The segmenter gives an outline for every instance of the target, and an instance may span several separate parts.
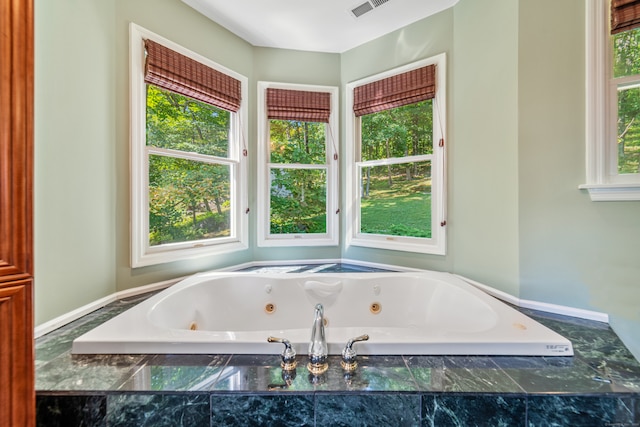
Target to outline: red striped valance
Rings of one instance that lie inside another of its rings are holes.
[[[355,116],[360,116],[390,109],[434,98],[436,90],[435,65],[430,65],[359,86],[354,89],[354,104],[353,108]]]
[[[611,33],[614,34],[640,27],[640,0],[611,0]]]
[[[331,111],[331,94],[328,92],[321,92],[303,91],[283,89],[267,88],[266,100],[267,104],[267,115],[269,119],[282,120],[291,120],[311,122],[321,122],[328,123]]]
[[[241,85],[240,81],[232,77],[172,50],[151,40],[145,40],[145,46],[147,54],[144,81],[162,88],[232,112],[236,112],[240,109],[241,95]]]

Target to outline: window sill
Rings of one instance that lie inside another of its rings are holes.
[[[434,239],[410,238],[403,238],[396,236],[359,234],[352,238],[348,244],[350,246],[355,246],[364,247],[387,250],[436,255],[446,255],[444,244],[438,244]],[[445,236],[440,236],[442,242]],[[414,242],[409,241],[414,240]]]
[[[579,189],[588,191],[592,201],[640,201],[640,184],[584,184],[579,186]]]
[[[160,264],[164,264],[176,261],[183,261],[195,258],[225,254],[238,251],[247,250],[249,246],[243,241],[231,241],[227,243],[223,243],[203,245],[196,243],[190,247],[186,247],[170,250],[148,250],[140,255],[142,248],[133,248],[133,257],[131,261],[132,268],[146,267]]]

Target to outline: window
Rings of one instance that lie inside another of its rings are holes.
[[[204,255],[247,248],[245,159],[242,135],[247,133],[241,126],[246,109],[241,94],[246,92],[247,79],[133,24],[131,28],[131,129],[132,219],[131,224],[132,266],[137,267]]]
[[[258,169],[258,246],[329,246],[338,244],[339,217],[337,183],[338,164],[337,125],[337,115],[338,89],[334,87],[299,85],[265,82],[258,82],[258,88],[259,144]]]
[[[592,201],[621,200],[640,200],[640,27],[640,0],[589,0],[587,4],[587,142],[587,183],[579,187],[589,191]]]
[[[445,146],[446,112],[445,97],[446,56],[442,54],[435,57],[352,83],[347,85],[347,108],[353,113],[347,120],[347,139],[350,147],[348,163],[349,177],[347,200],[352,201],[347,208],[349,221],[347,238],[350,245],[444,255],[446,222],[445,211]]]

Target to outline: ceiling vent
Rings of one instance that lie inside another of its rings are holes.
[[[382,5],[388,2],[390,0],[369,0],[350,9],[350,12],[353,17],[358,18],[365,14]]]

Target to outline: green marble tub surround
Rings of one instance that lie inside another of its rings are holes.
[[[109,395],[107,401],[106,426],[173,427],[210,426],[210,398],[208,394],[200,393],[164,394],[131,394]]]
[[[281,425],[336,426],[380,425],[379,420],[394,426],[588,426],[640,426],[640,365],[607,324],[526,309],[521,311],[572,341],[575,355],[571,357],[382,355],[376,356],[358,355],[358,367],[354,374],[345,374],[340,365],[340,356],[329,356],[329,370],[319,377],[312,377],[305,367],[307,355],[299,354],[295,374],[283,375],[278,346],[271,355],[214,354],[208,355],[71,355],[72,340],[151,295],[143,295],[110,304],[36,340],[37,425],[118,426],[122,425],[185,426]],[[312,271],[341,270],[347,266],[295,266]]]
[[[523,313],[570,339],[574,348],[575,360],[586,364],[594,371],[593,378],[611,382],[616,386],[621,386],[632,392],[640,392],[640,376],[639,363],[609,326],[605,323],[576,318],[526,309],[520,309]]]
[[[354,426],[358,427],[377,426],[419,426],[421,422],[421,396],[416,394],[392,393],[358,394],[322,393],[316,396],[316,426]]]
[[[525,396],[483,395],[438,395],[424,395],[422,405],[422,426],[454,427],[473,426],[489,426],[522,427],[527,425],[526,415],[527,409],[527,401]]]
[[[315,401],[312,395],[270,395],[258,394],[246,395],[212,394],[211,399],[211,426],[315,426]]]
[[[36,381],[36,390],[76,390],[80,391],[91,390],[117,390],[148,362],[148,356],[142,355],[76,355],[64,354],[53,361],[43,366],[37,370]]]
[[[314,391],[314,385],[307,380],[308,371],[304,365],[299,361],[294,373],[286,371],[283,379],[283,371],[280,366],[280,357],[276,355],[233,355],[222,371],[217,382],[212,386],[211,391],[239,391],[250,392],[279,391],[283,392]]]
[[[625,393],[633,393],[632,389],[625,387],[623,382],[614,381],[600,377],[590,366],[577,357],[547,358],[512,357],[492,357],[493,361],[499,368],[516,381],[526,393],[612,393],[616,392]]]
[[[637,426],[639,422],[637,407],[637,400],[623,397],[607,396],[573,396],[539,395],[528,398],[528,426],[556,426],[589,427],[603,426],[616,427],[632,427]]]
[[[35,340],[35,363],[37,368],[58,357],[70,351],[73,340],[108,320],[123,312],[148,298],[156,292],[151,292],[113,302],[97,310],[63,326]]]
[[[107,397],[101,394],[97,395],[89,395],[49,394],[45,395],[39,394],[36,400],[36,427],[54,427],[79,426],[106,427]]]
[[[522,393],[523,389],[510,377],[495,364],[490,357],[482,356],[407,356],[407,363],[418,384],[420,390],[427,392],[468,392],[503,393]]]
[[[229,359],[229,355],[170,355],[163,354],[150,356],[144,364],[126,381],[116,389],[130,391],[209,391],[218,380]]]

